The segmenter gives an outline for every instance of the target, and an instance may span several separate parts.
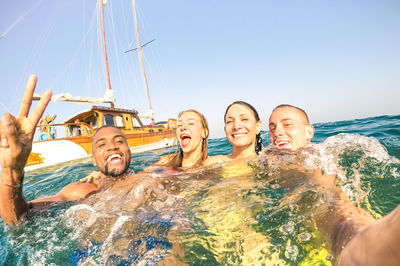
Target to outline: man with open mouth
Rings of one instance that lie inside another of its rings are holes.
[[[70,184],[65,187],[56,195],[27,202],[24,197],[23,190],[24,168],[31,150],[33,138],[36,126],[51,98],[51,91],[46,91],[32,113],[28,116],[32,102],[32,98],[36,84],[37,77],[33,75],[29,79],[19,113],[16,118],[10,114],[4,114],[1,119],[0,124],[1,143],[0,144],[0,162],[2,166],[0,188],[0,213],[3,219],[6,224],[16,224],[24,217],[33,210],[49,206],[52,202],[83,199],[105,188],[105,183],[115,185],[117,180],[121,180],[121,182],[127,182],[134,177],[136,181],[142,178],[141,176],[133,176],[133,171],[129,170],[131,154],[128,144],[124,135],[118,128],[111,126],[105,126],[98,128],[92,139],[93,154],[92,159],[93,164],[99,168],[100,172],[100,177],[94,182],[75,182]],[[142,189],[144,194],[150,186]],[[140,195],[132,200],[139,200]]]
[[[295,150],[306,147],[314,135],[314,130],[313,126],[309,124],[309,120],[307,114],[301,109],[297,107],[289,105],[278,105],[273,111],[269,119],[270,141],[273,145],[280,149],[284,149]]]
[[[337,265],[400,265],[400,255],[398,242],[400,238],[400,205],[387,215],[380,219],[375,221],[369,214],[362,209],[358,208],[347,198],[336,184],[334,175],[322,175],[319,170],[314,173],[303,173],[310,184],[315,185],[322,198],[329,199],[319,207],[316,208],[314,218],[317,226],[324,236],[330,243],[330,250],[336,256],[335,261]],[[314,130],[313,126],[309,124],[309,120],[305,111],[295,106],[284,104],[273,109],[269,119],[270,141],[272,146],[281,150],[294,151],[307,147],[311,140],[314,134]],[[329,211],[318,211],[324,208]],[[268,154],[268,147],[264,152]],[[295,165],[296,170],[300,168]]]

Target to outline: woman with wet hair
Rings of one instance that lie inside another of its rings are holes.
[[[181,112],[178,117],[176,136],[179,143],[179,148],[178,153],[174,154],[164,155],[160,159],[155,165],[158,166],[163,166],[174,169],[187,169],[199,166],[208,158],[208,140],[209,132],[207,120],[201,113],[194,109],[190,109]]]
[[[253,159],[259,154],[263,147],[262,143],[261,132],[262,123],[257,112],[253,106],[243,101],[235,101],[227,107],[224,117],[225,126],[224,127],[227,139],[232,144],[232,153],[229,155],[224,155],[210,156],[204,163],[205,166],[217,163],[222,163],[234,160]]]
[[[185,170],[201,166],[208,156],[208,140],[209,132],[207,120],[201,113],[194,109],[191,109],[180,112],[178,116],[177,130],[176,135],[180,146],[177,153],[162,156],[155,165],[147,167],[142,171],[149,172],[159,171],[161,166],[166,174],[174,172],[178,170]],[[79,181],[84,182],[91,182],[101,174],[97,171],[95,171]]]

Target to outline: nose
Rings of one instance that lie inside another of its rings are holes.
[[[242,126],[242,122],[240,120],[237,120],[233,121],[233,122],[232,126],[233,130],[237,130],[241,128]]]
[[[106,149],[108,151],[117,149],[118,147],[112,140],[111,142],[107,144]]]
[[[283,129],[283,127],[279,122],[276,126],[276,127],[273,132],[274,136],[282,136],[284,132]]]
[[[180,131],[182,132],[187,129],[187,128],[186,124],[182,123],[182,125],[180,127]]]

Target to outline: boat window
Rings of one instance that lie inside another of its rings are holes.
[[[104,117],[105,123],[103,124],[108,125],[114,125],[114,120],[112,115],[105,115]]]
[[[87,118],[84,122],[88,124],[94,129],[98,128],[97,127],[97,123],[96,118],[95,116],[90,116],[92,117]]]
[[[118,127],[124,127],[124,125],[122,116],[115,116],[115,120],[117,128]]]
[[[140,127],[140,124],[136,118],[137,117],[132,116],[132,123],[134,127]]]

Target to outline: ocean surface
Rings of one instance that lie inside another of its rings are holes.
[[[192,265],[259,265],[263,263],[279,265],[330,265],[334,257],[326,248],[326,240],[313,221],[312,215],[317,199],[315,191],[303,182],[293,182],[296,178],[279,175],[277,171],[283,164],[298,163],[309,169],[322,169],[325,173],[337,175],[340,188],[355,205],[364,209],[376,218],[386,215],[400,203],[400,115],[374,117],[354,120],[315,124],[315,137],[312,151],[305,151],[300,159],[287,156],[283,160],[267,162],[260,157],[259,163],[232,165],[221,165],[213,168],[185,173],[168,174],[157,172],[147,174],[151,180],[165,179],[160,189],[166,192],[161,200],[157,195],[151,195],[148,202],[139,208],[135,208],[126,200],[138,191],[135,187],[121,194],[102,193],[84,202],[67,202],[55,205],[22,222],[19,226],[9,227],[0,222],[0,265],[155,265],[162,260],[175,264],[182,262]],[[52,169],[49,173],[30,173],[25,176],[24,195],[29,200],[55,194],[63,187],[86,176],[95,169],[88,160]],[[157,161],[161,155],[174,152],[174,148],[132,155],[131,168],[138,172]],[[209,140],[209,155],[229,154],[232,148],[225,138]],[[269,139],[268,132],[263,132],[264,147],[268,145]]]

